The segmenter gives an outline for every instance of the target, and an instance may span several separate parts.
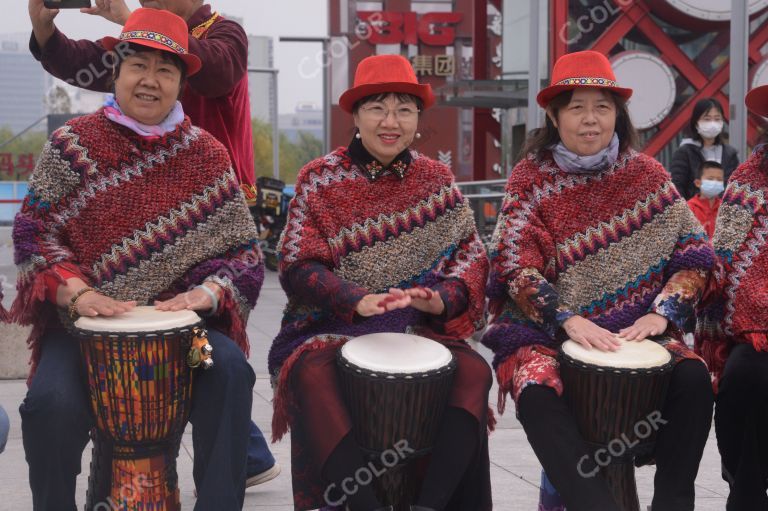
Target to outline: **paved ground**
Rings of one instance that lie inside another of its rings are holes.
[[[529,446],[521,426],[514,418],[514,407],[510,406],[507,412],[499,421],[496,431],[490,438],[491,468],[494,508],[503,511],[535,511],[538,500],[540,466]],[[270,437],[271,405],[272,392],[266,369],[266,359],[269,343],[278,331],[280,315],[285,299],[274,272],[268,274],[258,306],[250,318],[248,329],[252,344],[251,362],[258,376],[254,391],[252,417],[266,435]],[[0,510],[24,511],[33,509],[21,438],[20,421],[17,409],[25,393],[25,383],[21,380],[0,381],[0,403],[11,416],[11,435],[6,451],[0,458]],[[273,451],[284,472],[275,480],[247,491],[244,510],[291,511],[290,446],[286,440],[273,446]],[[719,457],[712,431],[697,480],[696,509],[704,511],[724,510],[727,487],[720,477]],[[192,509],[194,502],[192,476],[192,458],[191,431],[187,428],[179,461],[179,471],[183,509]],[[637,473],[638,489],[643,510],[649,504],[652,496],[653,468],[643,467]],[[6,230],[0,228],[0,281],[3,274],[11,280],[14,272],[12,268]],[[0,346],[12,340],[18,333],[0,327]],[[78,480],[79,506],[83,505],[86,474],[82,474]],[[91,449],[85,449],[82,465],[87,471]],[[491,401],[495,401],[496,391],[495,387],[491,394]],[[5,305],[9,304],[10,296],[6,296]],[[481,348],[483,355],[489,354]]]

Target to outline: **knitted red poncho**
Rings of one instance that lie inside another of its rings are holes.
[[[768,351],[768,339],[765,334],[768,330],[768,246],[765,241],[768,235],[768,150],[764,147],[759,149],[735,171],[730,179],[720,207],[713,241],[717,257],[718,265],[711,298],[701,312],[697,328],[696,344],[716,377],[722,372],[731,344],[741,342],[751,342],[757,351]]]
[[[56,276],[54,265],[79,274],[100,292],[116,299],[147,303],[159,298],[168,298],[210,279],[226,290],[217,315],[209,319],[210,326],[220,329],[247,351],[248,342],[245,331],[248,315],[256,301],[263,279],[263,266],[257,242],[257,235],[225,148],[208,133],[190,125],[188,118],[173,131],[159,138],[146,139],[109,120],[100,112],[75,119],[54,133],[44,149],[29,184],[29,193],[13,226],[15,261],[19,268],[18,295],[10,314],[18,323],[35,325],[29,342],[33,350],[33,366],[39,356],[37,340],[56,320],[55,306],[46,301],[46,280]]]

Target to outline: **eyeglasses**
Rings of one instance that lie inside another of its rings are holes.
[[[404,122],[412,121],[417,117],[420,110],[406,107],[402,107],[395,110],[388,110],[381,106],[372,106],[368,107],[361,107],[360,110],[368,117],[377,121],[381,121],[387,118],[392,111],[397,121]]]

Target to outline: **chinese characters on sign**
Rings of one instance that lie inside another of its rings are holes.
[[[445,77],[454,75],[456,67],[455,64],[455,57],[452,55],[438,55],[434,56],[428,55],[415,55],[411,60],[415,73],[420,76],[424,75]]]
[[[22,181],[28,179],[35,167],[35,159],[33,154],[18,154],[14,163],[14,153],[0,153],[0,180],[7,180]]]

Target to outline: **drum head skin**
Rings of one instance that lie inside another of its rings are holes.
[[[396,374],[421,373],[436,370],[449,365],[452,359],[452,354],[446,347],[439,343],[430,339],[414,335],[401,333],[375,333],[354,338],[341,347],[341,356],[348,362],[360,368],[376,372]]]
[[[729,21],[732,11],[731,2],[720,0],[667,0],[665,1],[679,11],[696,18],[704,20],[725,21]],[[768,4],[768,0],[749,0],[747,3],[748,13],[751,15],[765,8]]]
[[[131,333],[168,331],[194,325],[200,322],[200,318],[194,311],[184,310],[175,312],[158,310],[153,306],[138,306],[129,312],[116,316],[108,317],[104,316],[90,317],[80,317],[75,323],[75,327],[81,330],[100,332]]]
[[[621,369],[649,369],[662,366],[670,362],[672,356],[666,349],[657,343],[649,340],[635,341],[622,341],[621,345],[616,352],[604,352],[595,348],[588,350],[573,340],[563,342],[562,350],[565,355],[576,361],[600,367],[607,367]]]
[[[634,93],[627,106],[633,123],[636,128],[641,130],[648,129],[657,125],[666,118],[672,109],[677,95],[675,77],[672,70],[666,63],[656,56],[648,53],[637,51],[626,51],[612,58],[611,63],[618,82],[624,87],[632,88]]]

